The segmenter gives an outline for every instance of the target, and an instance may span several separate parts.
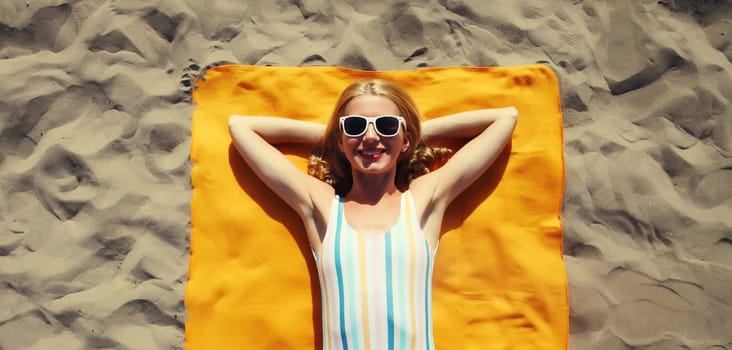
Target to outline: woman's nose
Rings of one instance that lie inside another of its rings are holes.
[[[364,139],[369,140],[373,140],[378,139],[378,135],[376,132],[375,127],[373,124],[369,123],[369,126],[368,124],[366,132],[364,135]]]

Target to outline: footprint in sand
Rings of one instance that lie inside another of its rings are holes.
[[[54,52],[58,52],[64,49],[65,45],[59,46],[57,42],[57,37],[61,29],[71,16],[72,10],[72,6],[65,4],[60,5],[44,7],[36,11],[25,26],[20,26],[16,27],[5,23],[0,23],[0,59],[7,59],[30,54],[45,50],[49,50]]]
[[[98,182],[92,170],[82,158],[60,145],[56,145],[49,148],[38,163],[25,174],[32,179],[35,195],[45,208],[60,220],[67,220],[76,216],[92,197],[96,196]]]
[[[195,84],[197,79],[205,80],[205,72],[210,69],[219,66],[229,64],[233,64],[234,62],[223,60],[211,63],[202,68],[198,63],[192,60],[189,60],[189,65],[185,67],[179,81],[178,90],[186,94],[186,101],[190,102],[191,93],[196,88]]]

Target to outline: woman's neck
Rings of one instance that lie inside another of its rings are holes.
[[[346,196],[346,199],[355,201],[364,204],[375,204],[381,201],[384,197],[388,197],[399,192],[394,182],[395,174],[386,174],[372,175],[360,173],[361,174],[353,174],[353,184],[351,189]]]

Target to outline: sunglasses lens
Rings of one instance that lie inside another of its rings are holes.
[[[375,123],[376,128],[379,133],[385,136],[391,136],[396,135],[399,131],[400,124],[398,119],[392,116],[382,116],[377,119]]]
[[[362,134],[366,130],[367,124],[367,120],[363,118],[359,117],[349,117],[345,119],[343,124],[346,135],[357,135]]]

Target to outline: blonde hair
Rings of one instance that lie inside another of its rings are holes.
[[[402,117],[406,120],[406,137],[409,141],[409,148],[398,157],[395,184],[399,190],[405,191],[412,180],[437,168],[445,163],[453,151],[444,147],[430,147],[421,139],[420,116],[416,105],[410,96],[404,90],[394,83],[380,79],[358,81],[350,85],[343,91],[338,99],[324,135],[314,149],[308,164],[308,173],[313,176],[333,186],[337,194],[344,196],[349,192],[352,186],[351,164],[338,148],[340,134],[339,117],[343,115],[346,106],[355,97],[368,94],[387,97],[396,104]]]

